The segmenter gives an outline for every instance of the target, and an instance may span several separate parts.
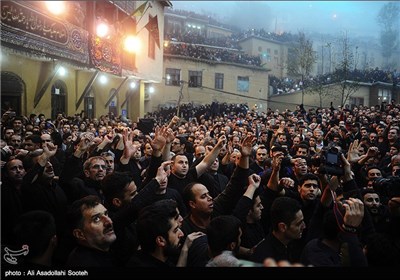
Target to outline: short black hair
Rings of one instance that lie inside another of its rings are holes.
[[[120,172],[116,171],[114,172],[106,175],[101,182],[101,183],[103,194],[105,198],[106,207],[113,207],[112,201],[115,197],[116,198],[122,199],[123,197],[125,188],[133,181],[133,177],[131,176],[130,176],[129,172]]]
[[[71,205],[68,210],[67,217],[67,222],[71,232],[75,229],[82,229],[83,225],[83,212],[85,209],[89,209],[93,208],[101,203],[100,198],[97,196],[93,195],[89,195],[77,200],[75,200]]]
[[[273,230],[278,230],[278,224],[282,222],[286,224],[286,225],[290,225],[295,218],[297,212],[301,210],[301,206],[299,202],[293,198],[287,197],[278,197],[272,203],[270,212],[271,224]]]
[[[145,207],[140,211],[139,216],[137,222],[137,231],[139,242],[143,251],[149,253],[154,252],[157,246],[155,241],[157,236],[161,236],[168,240],[168,231],[170,230],[171,226],[170,220],[177,218],[178,213],[176,209],[177,205],[176,201],[171,199],[165,199],[156,202],[150,205]]]
[[[27,256],[28,259],[40,256],[47,250],[50,241],[56,234],[56,226],[54,218],[49,212],[38,210],[27,212],[20,216],[13,229],[15,239],[18,246],[27,245],[29,246],[29,252]]]
[[[223,215],[212,219],[206,229],[207,236],[208,240],[208,244],[212,257],[214,257],[222,253],[222,251],[227,250],[228,245],[233,242],[237,242],[239,237],[241,225],[241,221],[237,217],[230,215]]]

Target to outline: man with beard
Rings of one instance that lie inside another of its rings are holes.
[[[100,199],[96,196],[90,195],[74,202],[71,207],[67,217],[73,236],[77,243],[76,248],[72,251],[66,264],[66,267],[113,267],[117,265],[110,251],[111,244],[116,240],[116,236],[114,232],[112,219],[108,216],[108,210],[100,203]]]
[[[10,243],[14,241],[12,229],[19,216],[23,213],[23,207],[21,197],[21,187],[23,182],[23,178],[26,173],[25,169],[21,160],[17,159],[12,159],[7,162],[2,170],[1,179],[2,182],[1,187],[1,201],[3,210],[1,215],[2,227],[1,231],[2,233],[2,244],[6,244]]]
[[[259,175],[263,173],[265,169],[265,162],[267,158],[268,155],[267,150],[265,146],[259,146],[256,151],[256,159],[250,165],[250,169],[252,169],[255,173]]]
[[[180,228],[183,220],[179,212],[175,201],[169,199],[158,201],[142,209],[137,220],[137,232],[141,249],[136,256],[131,259],[128,266],[141,267],[173,267],[176,265],[170,260],[179,256],[176,266],[186,266],[187,256],[188,251],[193,241],[204,234],[200,232],[196,232],[188,235],[185,242],[183,244],[184,234]]]
[[[107,151],[102,153],[101,152],[101,156],[103,156],[105,160],[106,166],[106,175],[111,174],[113,171],[114,173],[115,165],[115,154],[111,151]]]
[[[388,207],[382,204],[379,194],[374,191],[374,190],[369,188],[365,188],[362,192],[363,201],[366,209],[371,215],[372,221],[374,225],[376,231],[383,233],[387,231],[389,225],[390,215],[388,209]]]

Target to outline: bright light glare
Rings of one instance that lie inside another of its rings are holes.
[[[133,36],[127,36],[124,41],[124,48],[127,52],[134,53],[139,53],[139,52],[141,48],[140,40],[137,37]]]
[[[102,84],[106,84],[107,82],[107,77],[105,75],[101,75],[99,79],[100,79],[100,83]]]
[[[64,1],[46,1],[45,4],[47,8],[51,13],[55,15],[59,15],[64,12],[66,7]]]
[[[136,83],[135,82],[131,82],[130,85],[131,90],[132,89],[136,88]]]
[[[155,90],[153,86],[150,86],[149,89],[149,93],[154,93]]]
[[[61,65],[58,71],[59,75],[61,76],[65,76],[66,72],[66,69],[63,67]]]
[[[97,36],[101,37],[102,38],[108,35],[109,31],[109,29],[108,25],[104,23],[99,23],[101,24],[98,24],[96,31]]]

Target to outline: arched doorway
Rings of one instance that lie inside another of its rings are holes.
[[[57,80],[52,86],[51,91],[51,118],[54,120],[57,116],[58,113],[62,113],[67,116],[66,103],[67,87],[65,83],[61,80]]]
[[[1,115],[3,115],[6,111],[10,109],[16,112],[16,115],[26,114],[22,104],[23,100],[22,97],[25,96],[26,88],[24,81],[20,77],[14,73],[6,71],[1,71]]]

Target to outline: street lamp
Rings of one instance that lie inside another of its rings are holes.
[[[124,40],[124,48],[127,52],[134,53],[138,54],[141,48],[140,41],[137,36],[128,35]]]
[[[103,38],[109,35],[109,27],[107,23],[103,22],[99,22],[99,23],[96,27],[96,35],[101,38]]]
[[[64,1],[45,1],[45,4],[47,8],[51,13],[55,15],[59,15],[65,12],[66,8]]]

